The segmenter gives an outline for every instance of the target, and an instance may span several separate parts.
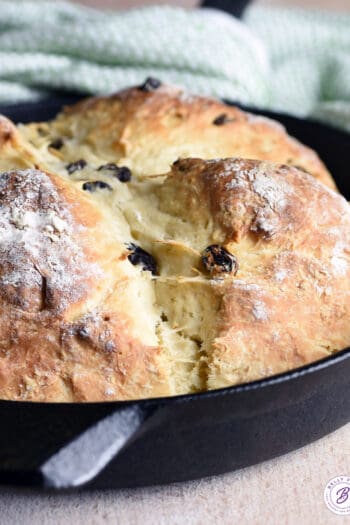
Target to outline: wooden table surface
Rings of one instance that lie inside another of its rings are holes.
[[[26,490],[2,489],[0,495],[0,525],[71,525],[109,524],[114,525],[232,525],[236,523],[243,525],[307,525],[350,524],[350,516],[337,516],[327,509],[323,500],[324,487],[330,478],[343,474],[350,475],[350,424],[323,439],[300,450],[271,461],[230,474],[192,482],[145,489],[55,495],[41,494]],[[350,10],[350,0],[257,0],[259,4],[290,5]],[[126,7],[155,2],[132,0],[78,0],[82,3],[102,7]],[[192,0],[182,0],[175,5],[192,6],[196,2]],[[157,0],[158,5],[165,2]]]

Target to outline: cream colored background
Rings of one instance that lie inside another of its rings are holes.
[[[350,517],[336,516],[327,509],[323,501],[323,491],[328,479],[340,474],[350,474],[350,424],[321,440],[300,450],[274,460],[230,474],[193,482],[145,489],[84,493],[77,493],[70,495],[42,495],[24,490],[2,489],[0,493],[0,525],[125,525],[209,525],[213,524],[228,525],[307,525],[350,524]],[[258,0],[259,4],[297,5],[350,10],[350,0]],[[80,0],[81,3],[103,7],[117,7],[134,6],[153,2],[130,0]],[[189,6],[196,4],[192,0],[183,0],[175,4]],[[158,0],[158,4],[166,2]]]

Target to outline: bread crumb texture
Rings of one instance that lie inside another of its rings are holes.
[[[281,125],[214,100],[187,95],[175,88],[160,86],[152,90],[133,88],[109,97],[88,99],[60,113],[54,121],[16,126],[2,116],[0,122],[0,399],[41,401],[87,401],[136,399],[198,392],[246,382],[292,369],[326,356],[350,345],[350,215],[348,203],[337,193],[332,178],[315,153],[287,135]]]

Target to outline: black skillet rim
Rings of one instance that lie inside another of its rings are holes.
[[[120,407],[134,404],[145,406],[155,404],[184,403],[204,398],[238,394],[272,386],[292,380],[332,366],[350,358],[350,346],[326,357],[294,369],[253,381],[227,387],[201,392],[169,396],[128,400],[117,400],[94,402],[40,402],[30,401],[0,400],[0,404],[24,405],[53,406],[116,406]],[[71,104],[88,97],[90,95],[57,92],[57,96],[50,97],[34,102],[0,105],[0,112],[6,116],[7,111],[11,114],[19,111],[33,111],[35,107],[48,108],[54,108],[59,111],[60,107]],[[270,118],[274,118],[279,124],[279,118],[283,117],[297,121],[307,122],[322,128],[329,129],[334,133],[348,136],[350,142],[350,135],[334,126],[310,118],[305,119],[282,112],[277,112],[253,106],[249,107],[230,100],[223,100],[227,105],[236,105],[246,111]],[[16,119],[12,115],[8,118]]]

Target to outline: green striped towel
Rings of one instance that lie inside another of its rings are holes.
[[[147,76],[155,76],[166,82],[178,84],[194,92],[228,98],[247,104],[280,110],[303,116],[310,115],[350,130],[350,15],[325,12],[251,6],[242,22],[216,10],[208,9],[186,10],[178,7],[152,6],[121,12],[96,10],[63,2],[43,0],[0,0],[0,103],[8,103],[38,99],[45,96],[53,89],[77,90],[86,93],[107,93],[132,84],[139,83]]]

